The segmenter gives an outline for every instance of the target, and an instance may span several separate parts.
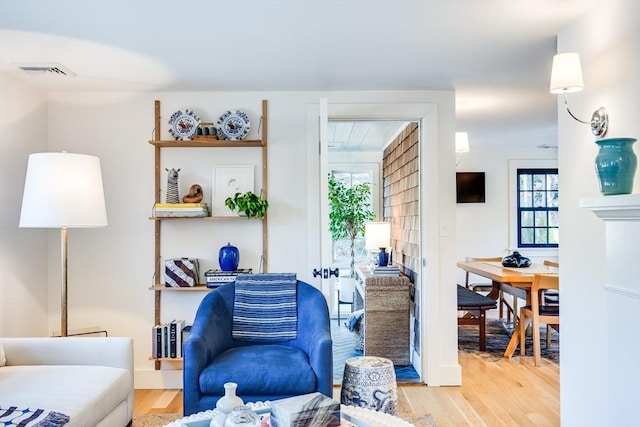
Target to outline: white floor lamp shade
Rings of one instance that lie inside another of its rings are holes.
[[[62,270],[62,286],[61,335],[67,336],[67,228],[81,228],[102,227],[107,225],[107,220],[101,171],[99,158],[94,156],[62,152],[64,153],[37,153],[29,155],[19,227],[24,228],[61,228]]]

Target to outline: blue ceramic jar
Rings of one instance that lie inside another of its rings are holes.
[[[604,195],[627,194],[632,193],[633,181],[637,165],[637,158],[632,148],[632,144],[637,140],[634,138],[608,138],[595,141],[600,148],[595,160],[595,164],[597,175],[599,179],[601,193]]]
[[[219,251],[219,255],[218,259],[221,270],[226,271],[234,271],[238,269],[239,263],[239,252],[238,248],[228,243],[227,245],[222,247]]]

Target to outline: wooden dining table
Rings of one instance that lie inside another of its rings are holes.
[[[463,270],[492,280],[492,288],[487,296],[498,301],[500,296],[501,291],[525,300],[527,305],[531,305],[531,288],[533,280],[535,274],[558,274],[560,268],[541,264],[532,264],[531,266],[522,268],[506,267],[502,266],[501,262],[491,261],[475,261],[471,262],[458,262],[457,266]],[[504,357],[509,358],[512,356],[519,344],[520,336],[518,325],[515,325],[512,335],[504,354]]]

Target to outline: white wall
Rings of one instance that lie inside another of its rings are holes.
[[[634,338],[629,335],[631,325],[607,325],[607,319],[602,316],[605,298],[605,225],[591,211],[578,207],[580,198],[600,196],[594,169],[597,146],[588,126],[577,123],[569,117],[560,98],[558,104],[559,138],[559,164],[563,191],[560,201],[561,240],[560,259],[562,266],[561,282],[562,296],[561,417],[563,426],[608,425],[610,407],[607,403],[609,390],[618,389],[622,385],[609,382],[608,374],[609,352],[625,351],[625,341]],[[640,34],[640,2],[602,2],[583,19],[558,35],[558,52],[580,52],[586,90],[568,97],[573,113],[586,120],[601,105],[609,110],[611,123],[608,137],[621,136],[640,137]],[[616,414],[628,420],[628,425],[637,425],[637,408],[627,407],[627,414]],[[617,348],[608,348],[605,344],[613,332],[619,337]],[[640,193],[640,174],[636,173],[633,193]],[[628,394],[637,395],[637,390],[629,389]],[[634,143],[634,152],[639,153],[638,143]]]
[[[46,125],[47,121],[46,96],[31,88],[0,74],[0,273],[0,336],[47,335],[47,302],[48,292],[47,257],[47,232],[42,230],[18,228],[28,153],[46,151],[47,143]]]
[[[431,127],[438,130],[431,139],[444,147],[431,149],[435,155],[453,157],[453,92],[410,92],[270,93],[56,93],[48,96],[48,118],[37,121],[43,134],[38,148],[26,144],[18,153],[7,153],[7,160],[13,162],[17,173],[12,185],[18,188],[15,204],[20,204],[27,153],[38,150],[79,152],[98,156],[101,160],[109,226],[101,229],[73,229],[69,231],[69,329],[96,326],[108,330],[109,336],[133,336],[135,341],[136,388],[180,388],[183,371],[167,369],[155,371],[149,358],[151,343],[150,334],[154,313],[154,293],[147,288],[154,282],[154,222],[149,220],[153,203],[153,148],[147,141],[153,137],[153,100],[161,99],[163,139],[169,139],[166,124],[171,113],[182,108],[194,108],[204,121],[215,121],[223,111],[237,108],[248,112],[253,119],[251,138],[256,136],[261,99],[269,99],[269,197],[271,206],[269,220],[269,271],[296,271],[299,278],[313,283],[309,235],[308,211],[317,207],[306,203],[315,183],[307,181],[307,108],[325,95],[333,102],[380,103],[446,103]],[[46,335],[59,327],[59,233],[55,231],[21,230],[20,233],[49,235],[48,254],[41,252],[35,257],[44,270],[48,267],[48,275],[42,274],[37,282],[43,291],[48,289],[48,323],[25,315],[24,322],[31,323],[30,330],[18,332],[11,324],[0,328],[0,335]],[[175,256],[192,256],[216,261],[218,249],[232,239],[244,234],[244,225],[217,225],[195,222],[181,226],[178,232],[191,237],[181,242],[163,235],[163,248]],[[182,167],[180,186],[183,194],[193,182],[199,182],[205,187],[205,200],[210,199],[211,166],[229,156],[222,151],[194,149],[186,158],[179,154],[163,154],[163,167]],[[202,295],[197,293],[163,294],[163,321],[182,317],[191,321]],[[439,352],[454,354],[454,359],[440,357],[438,361],[450,365],[457,365],[455,342],[448,338],[443,344],[435,346]],[[434,212],[444,211],[449,218],[454,207],[453,194],[440,195]],[[435,270],[442,277],[455,275],[452,260],[446,260],[452,264]],[[29,301],[18,297],[1,300],[3,314],[16,301]],[[16,284],[16,288],[25,288],[33,276],[31,270]],[[438,308],[438,312],[451,314],[451,328],[455,328],[453,304],[449,309]],[[18,208],[8,225],[17,229]],[[452,174],[447,168],[432,168],[432,173]],[[13,274],[13,268],[2,266],[3,274]],[[5,252],[11,245],[3,240],[1,246]],[[446,241],[441,243],[444,253],[448,252]],[[438,252],[431,254],[439,265]],[[163,187],[166,179],[163,171],[161,182]],[[22,252],[22,259],[28,259],[29,254]],[[244,157],[235,163],[246,163]],[[48,266],[41,261],[48,257]]]

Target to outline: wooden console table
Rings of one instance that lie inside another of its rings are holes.
[[[401,275],[397,277],[381,276],[374,276],[365,265],[356,265],[356,294],[354,300],[354,309],[364,309],[364,355],[383,357],[392,360],[395,365],[405,366],[410,364],[410,281],[408,277]]]

